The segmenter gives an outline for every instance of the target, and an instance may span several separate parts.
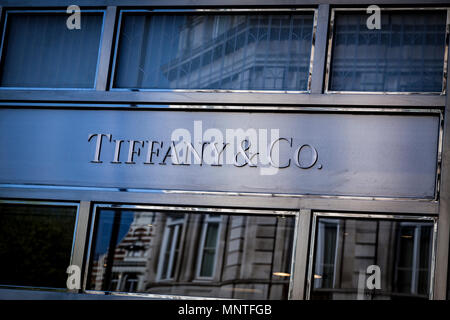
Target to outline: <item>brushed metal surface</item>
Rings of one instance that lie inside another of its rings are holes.
[[[432,199],[435,195],[435,185],[439,123],[439,115],[354,114],[344,113],[291,113],[197,112],[93,110],[1,109],[0,117],[0,183],[129,188],[249,192],[261,192],[295,194],[361,196]],[[165,165],[160,165],[167,149],[162,148],[157,162],[153,165],[145,165],[148,143],[142,149],[140,154],[133,154],[134,165],[125,163],[129,155],[128,140],[141,141],[164,141],[169,144],[174,129],[185,128],[194,138],[194,121],[201,121],[203,132],[214,127],[225,134],[226,129],[279,130],[279,136],[292,140],[292,148],[285,142],[280,149],[280,163],[286,164],[291,158],[291,165],[272,175],[262,175],[259,167],[226,165],[220,167],[204,164],[172,165],[168,159]],[[315,165],[307,169],[302,169],[295,165],[295,151],[304,144],[313,145],[319,155]],[[111,134],[111,142],[104,136],[100,157],[101,164],[93,162],[96,149],[96,139],[87,140],[94,133]],[[113,163],[116,144],[113,139],[124,139],[120,157],[121,163]]]

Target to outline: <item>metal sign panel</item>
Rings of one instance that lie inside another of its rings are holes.
[[[313,195],[409,198],[434,198],[435,194],[439,132],[439,115],[405,114],[284,113],[154,111],[98,110],[2,109],[0,113],[0,184],[30,184],[87,187],[112,187],[126,189],[150,189],[243,192]]]

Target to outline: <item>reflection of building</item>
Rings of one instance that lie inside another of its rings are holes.
[[[145,272],[147,259],[150,253],[150,246],[153,236],[153,224],[154,217],[147,214],[140,214],[139,212],[135,214],[133,221],[129,227],[128,231],[115,248],[114,252],[111,281],[109,282],[107,290],[114,291],[129,291],[131,292],[143,289],[144,284],[144,279],[143,275]],[[107,267],[108,251],[95,261],[93,266],[91,279],[93,289],[101,291],[104,280],[104,275]]]
[[[306,83],[310,65],[310,45],[312,36],[311,21],[309,16],[297,16],[283,15],[270,17],[257,15],[251,16],[235,15],[210,16],[206,15],[196,16],[187,16],[179,34],[178,49],[174,58],[160,68],[172,88],[185,88],[236,89],[306,90]]]
[[[393,13],[381,15],[382,26],[379,30],[366,28],[366,17],[353,14],[343,14],[336,17],[337,32],[333,43],[333,49],[335,53],[333,60],[333,70],[331,77],[330,89],[338,91],[350,91],[354,90],[367,91],[377,91],[412,92],[416,91],[433,92],[440,92],[442,88],[442,80],[443,73],[442,60],[445,50],[445,32],[446,16],[436,12],[429,12],[426,17],[418,13],[405,15],[401,13]],[[421,50],[417,50],[418,43],[425,47]],[[418,27],[420,25],[427,27]]]
[[[100,257],[91,273],[92,289],[98,290],[109,283],[110,291],[144,292],[149,293],[197,296],[213,296],[227,298],[286,298],[289,281],[290,264],[291,260],[289,253],[292,248],[292,237],[293,219],[272,217],[187,214],[174,213],[170,214],[160,214],[148,212],[134,212],[134,219],[128,232],[116,247],[113,261],[111,281],[106,280],[107,268],[97,267],[102,264],[106,266],[105,260],[108,252]]]
[[[323,219],[319,222],[316,248],[315,267],[313,278],[314,298],[339,299],[351,299],[362,298],[367,295],[374,299],[392,299],[406,297],[410,298],[427,297],[429,288],[430,265],[432,248],[432,223],[414,222],[372,221],[342,220],[335,219]],[[367,268],[371,265],[377,265],[380,269],[381,289],[372,291],[366,289]]]

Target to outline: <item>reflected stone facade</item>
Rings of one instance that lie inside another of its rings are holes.
[[[432,238],[433,222],[399,222],[383,220],[323,219],[319,220],[316,242],[312,298],[317,299],[358,299],[362,300],[371,299],[382,300],[386,299],[417,298],[427,299],[429,291],[432,254]],[[368,289],[367,280],[374,273],[366,271],[371,264],[379,267],[380,288]]]
[[[108,262],[109,251],[103,254],[94,262],[90,278],[92,290],[99,290],[193,296],[254,299],[286,299],[289,287],[294,219],[269,216],[246,216],[187,214],[167,214],[136,211],[127,232],[115,247],[112,262]]]

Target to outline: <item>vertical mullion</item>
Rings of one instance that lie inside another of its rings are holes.
[[[82,273],[87,271],[87,266],[84,265],[87,242],[91,201],[81,201],[78,209],[77,218],[76,228],[75,233],[74,246],[71,259],[71,265],[75,265],[79,267],[81,271],[80,280],[84,278]]]
[[[323,92],[324,87],[325,71],[326,60],[327,54],[328,28],[328,24],[330,12],[330,4],[321,4],[318,9],[317,16],[317,28],[313,36],[315,40],[314,45],[312,74],[311,79],[311,87],[310,89],[311,93],[319,94]]]
[[[447,88],[446,104],[443,125],[443,136],[441,160],[441,177],[439,195],[439,215],[437,240],[436,257],[434,282],[433,299],[442,300],[446,299],[447,293],[447,283],[449,254],[450,230],[450,118],[450,95],[448,94],[450,87],[450,83],[448,80],[446,84]],[[448,11],[447,20],[447,38],[450,27],[450,14]],[[449,66],[447,63],[447,75],[449,70]],[[448,53],[444,56],[448,57]]]
[[[112,48],[116,17],[117,13],[117,6],[108,6],[105,13],[102,34],[100,46],[100,54],[98,64],[96,79],[96,90],[101,91],[105,91],[107,88],[109,69],[112,56]]]
[[[309,250],[309,245],[310,229],[312,213],[310,209],[301,209],[298,218],[296,225],[295,251],[293,257],[293,266],[291,274],[291,282],[292,284],[290,290],[289,299],[300,300],[305,299],[305,290],[307,278],[307,271]]]
[[[113,277],[113,268],[116,248],[120,239],[118,237],[120,230],[120,225],[122,216],[122,212],[123,211],[119,210],[114,212],[113,223],[112,225],[111,236],[109,240],[109,243],[105,262],[106,266],[102,282],[102,291],[110,291],[110,285],[112,281]]]
[[[179,229],[180,229],[180,225],[178,224],[173,225],[174,231],[172,234],[172,238],[170,240],[172,241],[170,249],[169,263],[167,272],[166,277],[166,279],[172,279],[176,276],[174,275],[172,278],[172,269],[173,271],[175,260],[174,262],[177,244]]]
[[[420,266],[419,264],[420,258],[420,226],[414,226],[414,239],[412,263],[412,272],[411,291],[409,291],[413,294],[417,294],[418,292],[418,282],[419,270],[418,270]]]

